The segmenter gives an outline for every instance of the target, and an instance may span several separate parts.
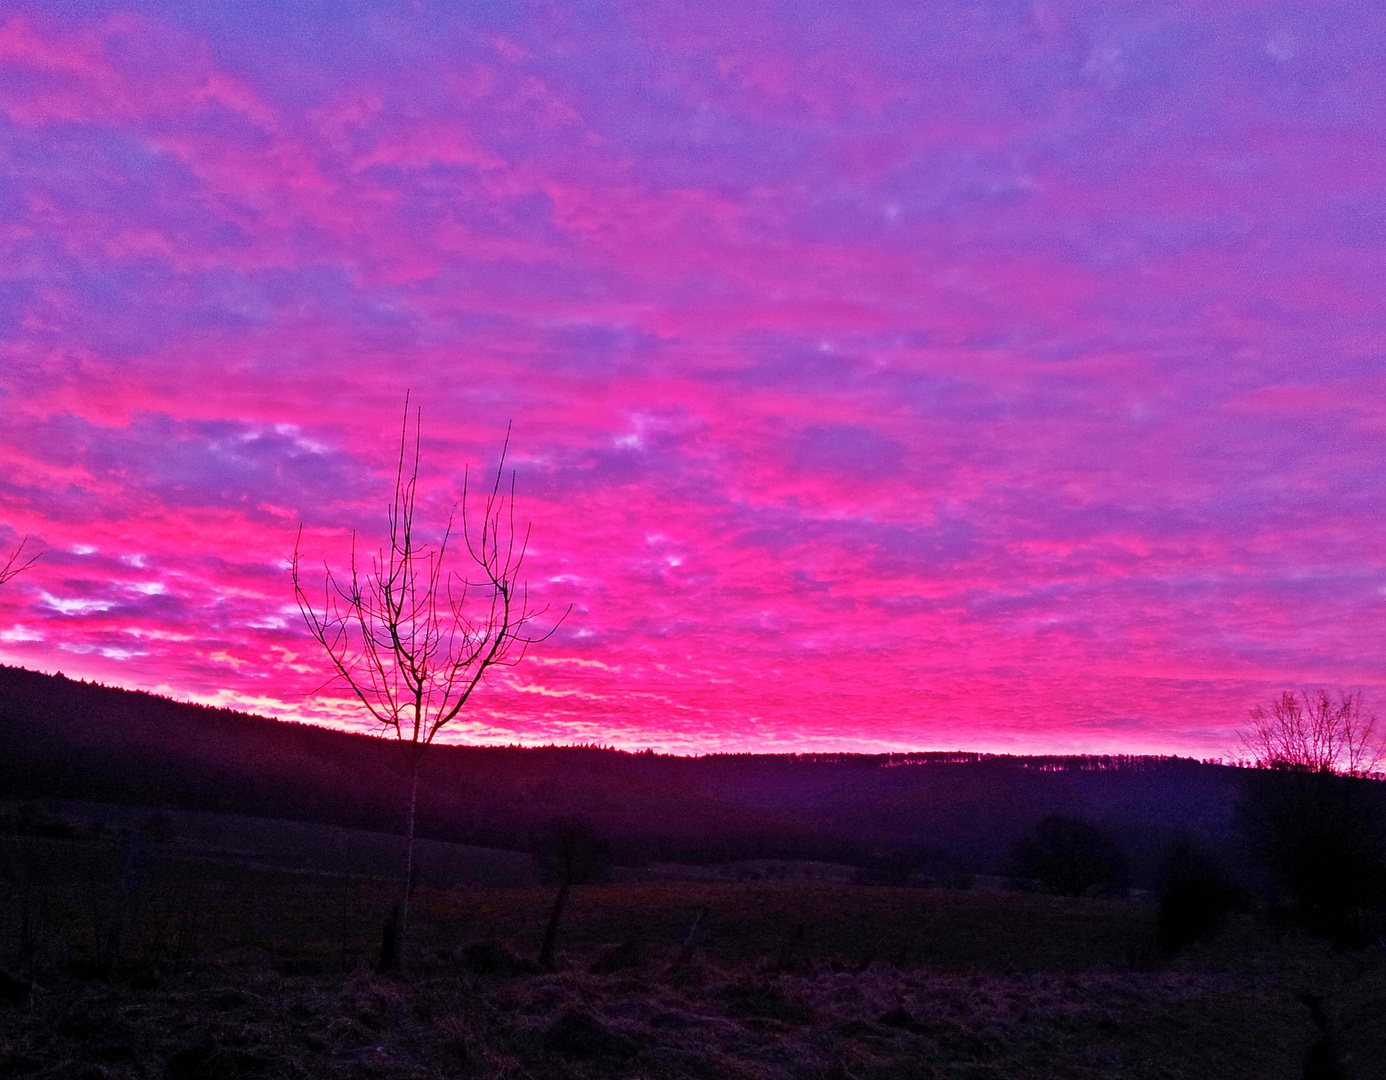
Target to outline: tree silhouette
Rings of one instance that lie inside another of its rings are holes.
[[[1239,733],[1242,744],[1259,768],[1292,769],[1313,772],[1335,772],[1357,777],[1372,773],[1386,756],[1386,731],[1379,730],[1376,715],[1364,709],[1362,694],[1337,691],[1335,695],[1323,687],[1299,692],[1285,691],[1266,705],[1256,705],[1250,712],[1251,726]]]
[[[397,931],[396,958],[404,960],[411,883],[420,762],[440,730],[459,716],[492,670],[520,663],[530,646],[551,636],[568,611],[540,628],[549,606],[532,604],[521,572],[528,548],[529,526],[517,529],[514,514],[515,475],[504,485],[508,432],[492,484],[480,498],[479,516],[473,508],[477,499],[465,473],[463,493],[433,544],[424,540],[416,524],[421,414],[416,409],[411,454],[407,397],[392,501],[387,513],[387,537],[366,566],[358,557],[355,531],[347,571],[339,576],[324,559],[320,603],[309,597],[301,555],[301,525],[290,571],[296,599],[309,633],[324,649],[334,672],[329,681],[346,685],[385,734],[392,735],[404,748],[410,777],[405,830],[404,885]],[[457,524],[468,573],[452,569]]]
[[[1244,896],[1224,875],[1212,854],[1186,835],[1170,843],[1163,853],[1158,878],[1156,932],[1156,943],[1168,953],[1173,954],[1185,946],[1214,932],[1231,912],[1246,905]]]
[[[1018,841],[1014,850],[1015,860],[1022,874],[1036,879],[1050,891],[1066,896],[1095,895],[1124,888],[1127,882],[1128,866],[1125,852],[1118,843],[1093,824],[1078,818],[1055,814],[1042,819],[1031,834]]]

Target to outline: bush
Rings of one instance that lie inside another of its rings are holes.
[[[1173,953],[1216,930],[1232,911],[1245,907],[1245,896],[1223,876],[1210,855],[1190,839],[1186,838],[1174,843],[1166,850],[1160,871],[1156,933],[1157,944],[1166,952]]]
[[[1383,858],[1383,804],[1386,800],[1386,788],[1378,781],[1296,769],[1254,770],[1248,777],[1238,810],[1241,828],[1248,845],[1289,894],[1298,917],[1310,932],[1331,939],[1343,947],[1366,944],[1366,912],[1386,904],[1386,862]]]
[[[1128,866],[1125,853],[1119,844],[1096,826],[1079,818],[1055,814],[1043,818],[1033,832],[1015,844],[1014,857],[1020,874],[1037,880],[1047,889],[1060,895],[1077,897],[1124,891],[1128,882]]]

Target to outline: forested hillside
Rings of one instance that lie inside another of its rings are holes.
[[[1002,872],[1011,843],[1047,812],[1075,813],[1105,825],[1131,852],[1138,879],[1145,877],[1156,852],[1174,834],[1189,830],[1217,847],[1231,839],[1241,770],[1179,758],[1113,757],[1024,758],[961,753],[874,755],[714,755],[686,758],[583,747],[512,748],[439,746],[426,758],[421,804],[421,833],[435,838],[501,847],[524,847],[540,824],[558,815],[581,814],[612,838],[621,859],[707,862],[749,857],[814,857],[858,863],[903,855],[919,868]],[[393,830],[403,814],[403,755],[386,740],[227,711],[0,666],[0,798],[135,802]]]

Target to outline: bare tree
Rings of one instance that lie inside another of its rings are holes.
[[[1386,755],[1386,731],[1379,730],[1376,716],[1364,708],[1361,692],[1330,691],[1321,687],[1313,690],[1285,691],[1266,705],[1258,705],[1250,711],[1251,726],[1240,733],[1241,743],[1258,767],[1339,773],[1355,777],[1373,773]]]
[[[355,531],[347,571],[338,575],[324,559],[320,603],[310,597],[301,558],[302,526],[290,566],[296,599],[309,632],[326,653],[334,673],[326,685],[341,683],[359,700],[384,734],[393,736],[405,750],[410,779],[405,831],[404,887],[396,936],[397,957],[403,960],[413,869],[413,855],[420,761],[441,730],[460,715],[493,669],[519,664],[529,647],[551,636],[569,611],[546,621],[549,606],[532,603],[521,574],[529,543],[530,527],[517,528],[514,513],[515,473],[505,482],[506,438],[492,484],[477,497],[465,473],[462,497],[432,542],[422,536],[416,522],[420,451],[420,414],[416,409],[411,453],[407,397],[393,495],[387,518],[387,539],[365,565],[358,557]],[[467,573],[453,569],[449,559],[456,556],[459,532]]]
[[[25,549],[31,537],[25,536],[0,567],[0,585],[4,584],[17,575],[32,566],[39,559],[39,552],[25,558]]]

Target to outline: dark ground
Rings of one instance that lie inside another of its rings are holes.
[[[416,895],[409,973],[384,976],[370,970],[396,886],[368,872],[295,871],[191,851],[182,839],[119,838],[109,827],[102,835],[4,837],[0,966],[34,985],[27,999],[0,1006],[0,1075],[81,1080],[277,1077],[646,1077],[650,1078],[1195,1077],[1299,1078],[1321,1034],[1307,1001],[1319,1002],[1343,1076],[1386,1077],[1386,958],[1374,950],[1343,954],[1263,917],[1237,916],[1218,935],[1168,962],[1152,946],[1153,909],[1130,901],[794,881],[623,883],[578,888],[565,918],[558,971],[541,973],[531,965],[553,890],[541,886],[472,888],[421,884]],[[694,917],[704,910],[705,936],[680,955]]]

